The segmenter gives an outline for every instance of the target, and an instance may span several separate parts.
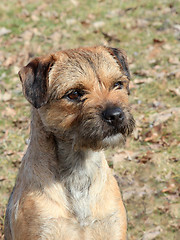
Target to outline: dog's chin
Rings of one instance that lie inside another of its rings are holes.
[[[101,144],[102,146],[102,148],[106,148],[111,147],[121,146],[125,144],[126,138],[123,134],[120,133],[118,134],[106,137],[103,139]]]
[[[80,149],[90,149],[96,151],[97,151],[111,147],[113,148],[119,146],[123,146],[125,144],[126,138],[122,133],[119,133],[115,135],[108,136],[100,140],[100,139],[95,138],[92,140],[87,138],[85,142],[85,140],[77,142],[76,140],[75,148]]]

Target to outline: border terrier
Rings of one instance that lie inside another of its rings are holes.
[[[126,56],[123,50],[102,46],[82,48],[57,52],[48,56],[35,58],[26,66],[21,69],[19,73],[24,95],[32,106],[32,114],[30,140],[29,145],[23,159],[16,183],[10,197],[6,213],[5,226],[5,240],[110,240],[125,240],[127,228],[126,212],[122,200],[118,185],[106,161],[102,150],[110,146],[116,146],[124,142],[127,136],[133,131],[134,121],[128,101],[130,75]]]

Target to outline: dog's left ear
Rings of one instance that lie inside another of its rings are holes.
[[[121,70],[128,78],[130,81],[130,73],[128,65],[127,58],[125,51],[121,49],[113,48],[109,47],[107,48],[110,54],[115,58],[121,69]]]
[[[24,95],[29,102],[36,108],[39,108],[48,102],[48,86],[49,74],[48,74],[51,68],[55,61],[52,55],[51,55],[47,57],[36,58],[32,60],[29,64],[21,69],[18,74],[22,83],[22,86]]]

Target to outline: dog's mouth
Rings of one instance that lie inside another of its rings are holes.
[[[78,132],[76,128],[77,135],[76,133],[77,138],[75,141],[78,145],[84,147],[94,149],[98,149],[105,148],[110,146],[113,147],[121,145],[125,143],[126,139],[127,136],[131,134],[135,126],[135,122],[133,117],[129,111],[128,113],[124,114],[122,118],[118,120],[118,119],[109,120],[107,116],[105,122],[101,117],[97,116],[93,117],[88,116],[84,117],[78,130]]]

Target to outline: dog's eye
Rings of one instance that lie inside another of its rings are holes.
[[[73,90],[69,93],[67,95],[68,99],[75,101],[79,101],[80,99],[84,94],[84,92],[80,90],[74,89],[76,90]]]
[[[124,85],[123,86],[123,81],[119,81],[115,83],[113,87],[117,89],[122,89]]]

